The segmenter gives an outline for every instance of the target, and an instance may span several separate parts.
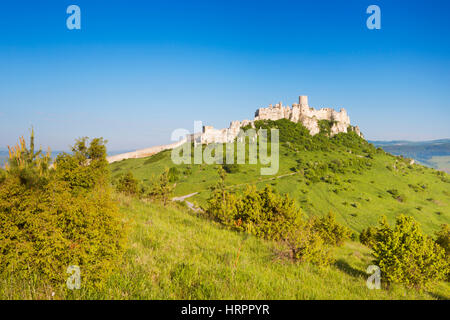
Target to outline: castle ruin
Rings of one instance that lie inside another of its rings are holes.
[[[172,144],[162,146],[158,146],[118,155],[108,157],[109,163],[131,158],[138,158],[147,157],[164,150],[172,149],[182,145],[188,141],[193,141],[197,144],[226,143],[232,143],[238,135],[241,128],[249,125],[254,128],[254,122],[260,120],[274,120],[287,119],[296,123],[300,123],[308,129],[311,135],[315,135],[319,133],[320,129],[318,121],[325,120],[332,122],[330,137],[342,132],[346,133],[351,130],[363,137],[358,126],[351,126],[349,117],[346,110],[342,108],[339,112],[331,108],[327,108],[315,109],[309,106],[307,96],[299,96],[299,103],[294,103],[291,107],[287,106],[283,106],[281,102],[274,106],[270,105],[265,108],[259,108],[255,113],[254,120],[231,121],[229,128],[220,129],[216,129],[211,126],[203,126],[202,132],[191,134],[179,141]]]
[[[320,129],[318,121],[323,120],[332,122],[330,134],[332,136],[342,132],[347,133],[349,129],[355,131],[359,136],[363,137],[358,126],[350,126],[350,119],[346,110],[342,107],[339,112],[331,108],[327,108],[315,109],[309,106],[307,96],[299,96],[299,103],[294,103],[291,107],[287,106],[283,106],[281,102],[274,106],[270,105],[265,108],[260,108],[256,110],[254,120],[232,121],[229,128],[220,129],[216,129],[211,126],[204,126],[201,134],[192,135],[195,141],[203,144],[216,143],[224,143],[233,142],[237,136],[241,128],[250,125],[254,128],[254,122],[260,120],[274,120],[287,119],[296,123],[300,123],[308,129],[311,135],[315,135],[319,133]]]

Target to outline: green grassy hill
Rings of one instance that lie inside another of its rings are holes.
[[[115,298],[172,299],[432,299],[449,298],[450,286],[446,283],[441,283],[434,288],[432,292],[408,290],[400,286],[394,286],[389,290],[369,290],[365,284],[367,277],[365,271],[371,260],[369,250],[358,243],[348,242],[344,247],[335,249],[336,263],[322,270],[310,264],[299,264],[285,258],[277,244],[238,232],[227,230],[218,224],[188,213],[186,209],[174,207],[165,208],[159,205],[124,200],[121,207],[131,226],[130,243],[131,248],[127,251],[123,268],[109,281],[107,289],[90,298],[110,297]]]
[[[371,260],[369,249],[356,242],[349,242],[335,251],[336,263],[322,269],[307,263],[299,264],[290,260],[276,243],[259,239],[243,233],[227,230],[217,223],[196,216],[180,206],[171,205],[165,208],[160,205],[122,198],[120,202],[122,212],[129,225],[129,245],[122,263],[101,290],[94,291],[78,290],[73,291],[65,290],[57,291],[53,298],[84,299],[449,299],[450,288],[448,283],[440,283],[433,287],[433,291],[419,291],[394,285],[388,289],[370,290],[365,285],[368,275],[364,274]],[[0,284],[0,299],[25,298],[52,299],[51,291],[36,287],[28,281],[21,288],[19,284],[11,285],[11,279],[1,279]]]
[[[418,164],[410,165],[410,160],[390,155],[361,139],[354,134],[341,134],[333,138],[326,137],[326,126],[323,134],[312,137],[305,133],[303,126],[288,121],[281,120],[273,122],[266,122],[257,124],[262,127],[276,127],[280,129],[280,170],[275,176],[260,176],[260,164],[252,165],[238,165],[238,172],[227,174],[226,183],[230,189],[242,189],[249,183],[261,188],[268,184],[281,193],[287,193],[293,198],[306,214],[323,216],[331,210],[336,213],[338,220],[357,232],[369,226],[376,225],[382,215],[386,215],[390,223],[394,222],[396,215],[403,214],[412,216],[419,222],[426,233],[431,234],[438,229],[440,224],[450,223],[450,177],[446,174]],[[218,180],[216,165],[174,165],[170,159],[171,151],[165,151],[148,158],[125,160],[111,164],[113,179],[130,170],[144,184],[150,185],[152,177],[162,172],[165,168],[176,167],[179,174],[174,193],[175,197],[198,192],[190,201],[200,206],[204,205],[210,194],[210,189]]]

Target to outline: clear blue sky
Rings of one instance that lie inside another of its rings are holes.
[[[368,139],[384,140],[401,139],[419,140],[450,138],[450,1],[381,1],[377,0],[313,1],[220,0],[100,1],[91,0],[43,1],[1,1],[0,6],[0,148],[13,143],[33,125],[37,133],[38,143],[55,150],[66,149],[79,136],[102,136],[108,139],[110,150],[134,149],[169,142],[172,130],[178,127],[192,130],[194,119],[219,128],[228,127],[229,121],[252,118],[256,108],[281,101],[290,105],[298,100],[298,95],[308,95],[311,107],[346,107],[353,124],[359,125]],[[82,30],[66,29],[66,7],[75,3],[81,7]],[[372,3],[381,7],[381,30],[367,30],[366,25],[366,9]]]

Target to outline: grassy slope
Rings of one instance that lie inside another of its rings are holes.
[[[365,284],[367,276],[364,272],[370,262],[369,250],[357,243],[350,242],[336,252],[337,264],[321,271],[312,265],[299,265],[279,256],[276,244],[225,229],[216,223],[188,214],[185,209],[166,208],[156,205],[134,201],[122,208],[132,225],[131,246],[126,255],[126,262],[120,273],[115,276],[109,284],[109,288],[99,296],[123,298],[176,299],[370,299],[412,299],[449,297],[450,287],[442,282],[431,293],[419,292],[398,287],[387,290],[368,290]]]
[[[189,214],[185,208],[172,206],[165,208],[160,205],[122,198],[121,203],[121,210],[130,227],[129,238],[129,245],[122,264],[110,278],[102,290],[94,291],[81,290],[69,291],[64,289],[64,284],[58,289],[39,286],[39,282],[32,279],[26,282],[15,283],[10,279],[0,279],[0,299],[52,299],[51,292],[56,292],[54,299],[255,299],[450,299],[450,287],[448,283],[437,283],[431,291],[420,291],[392,285],[390,289],[370,290],[365,285],[367,277],[365,271],[371,261],[369,249],[356,242],[349,242],[335,251],[336,263],[323,269],[307,264],[298,264],[286,258],[277,244],[226,229],[214,222]]]
[[[338,220],[358,232],[368,226],[377,224],[382,214],[386,215],[392,224],[398,214],[404,214],[412,216],[421,223],[423,230],[430,235],[438,229],[440,224],[450,222],[450,184],[437,176],[436,171],[417,164],[409,167],[394,157],[387,154],[375,154],[372,167],[363,170],[363,174],[348,172],[339,176],[342,182],[340,187],[323,182],[313,183],[307,186],[307,181],[302,175],[291,170],[296,164],[296,160],[300,158],[304,161],[330,161],[334,159],[348,159],[362,156],[349,153],[313,151],[295,152],[281,145],[280,150],[280,168],[277,179],[271,176],[260,176],[259,165],[240,165],[240,172],[227,175],[227,184],[232,188],[244,188],[246,184],[255,184],[259,187],[269,184],[282,193],[289,193],[307,215],[323,215],[332,210],[337,214]],[[200,193],[191,199],[199,205],[204,205],[210,193],[209,188],[217,182],[218,177],[215,165],[191,165],[192,174],[182,174],[175,187],[175,195],[185,195],[196,191]],[[111,165],[114,178],[129,170],[145,183],[150,184],[153,175],[159,174],[167,167],[175,166],[170,159],[170,151],[166,151],[149,158],[124,160]],[[400,202],[392,197],[386,190],[397,189],[399,193],[406,197],[406,201]],[[425,190],[416,192],[408,185],[427,185]],[[187,165],[179,165],[179,169],[182,173]],[[340,189],[337,194],[333,190]]]

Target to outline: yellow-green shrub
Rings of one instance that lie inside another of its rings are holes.
[[[135,196],[139,194],[140,190],[139,189],[139,182],[134,176],[131,171],[130,171],[125,174],[119,177],[119,178],[115,185],[117,191],[123,193],[127,195]]]
[[[447,224],[443,224],[442,223],[441,228],[436,234],[437,237],[436,242],[438,244],[444,249],[447,255],[449,255],[450,253],[450,226]]]
[[[376,242],[373,247],[374,263],[381,268],[382,279],[384,279],[389,283],[401,283],[412,286],[420,287],[432,282],[445,279],[449,271],[449,264],[445,257],[445,251],[430,238],[422,233],[417,222],[413,218],[400,215],[397,219],[395,227],[391,228],[388,224],[385,218],[380,222],[376,238]]]
[[[330,264],[334,260],[332,256],[331,248],[318,233],[314,229],[313,221],[311,220],[296,228],[292,228],[285,233],[285,242],[290,250],[293,258],[301,262],[310,262],[319,266],[324,266]]]
[[[150,198],[162,202],[164,206],[166,206],[174,189],[174,185],[170,182],[169,175],[169,169],[166,168],[164,172],[152,182],[151,188],[147,195]]]
[[[361,243],[369,247],[369,248],[373,248],[376,242],[376,238],[377,230],[375,227],[369,227],[367,228],[362,230],[359,236],[359,239]]]
[[[293,258],[302,262],[311,262],[318,265],[324,265],[331,262],[329,246],[314,227],[313,221],[303,222],[301,211],[297,209],[294,202],[287,195],[283,196],[274,192],[270,186],[258,191],[255,186],[249,186],[240,196],[230,193],[223,188],[223,183],[219,183],[208,201],[207,213],[213,218],[230,227],[253,234],[262,238],[279,241],[287,245]]]
[[[336,220],[335,214],[333,212],[329,212],[329,214],[324,217],[318,218],[315,217],[313,220],[313,227],[315,231],[319,233],[319,234],[326,244],[333,246],[342,246],[346,240],[350,239],[351,234],[351,230],[344,226],[339,224]]]
[[[107,152],[99,153],[88,159],[80,157],[73,161],[78,155],[63,155],[64,164],[73,163],[85,167],[81,170],[74,166],[58,166],[54,169],[39,173],[30,162],[29,167],[20,167],[20,172],[14,164],[18,157],[20,163],[29,158],[30,151],[25,148],[10,160],[12,170],[8,170],[6,178],[0,185],[0,273],[3,277],[28,278],[34,275],[49,282],[53,286],[64,286],[69,275],[65,272],[70,265],[80,266],[82,286],[88,287],[101,285],[120,260],[124,247],[124,228],[117,206],[112,200],[105,173],[104,160]],[[93,179],[86,176],[91,183],[86,184],[76,178],[76,172],[92,172]],[[40,181],[31,185],[29,181]],[[33,178],[25,181],[24,176]],[[47,177],[41,180],[41,175]]]

